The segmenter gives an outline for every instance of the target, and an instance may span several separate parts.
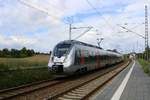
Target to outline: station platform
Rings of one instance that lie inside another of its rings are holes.
[[[110,82],[101,90],[99,91],[89,99],[92,100],[150,100],[150,76],[144,73],[142,68],[138,61],[132,61],[132,63],[124,70],[118,75]]]

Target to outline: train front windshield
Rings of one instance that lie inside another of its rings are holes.
[[[71,44],[59,44],[55,47],[54,52],[54,56],[61,57],[61,56],[65,56],[68,52],[71,46]]]

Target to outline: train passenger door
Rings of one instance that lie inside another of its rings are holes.
[[[76,48],[75,53],[75,65],[80,65],[81,54],[80,49]]]

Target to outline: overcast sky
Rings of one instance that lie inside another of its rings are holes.
[[[135,32],[144,36],[144,6],[148,4],[149,15],[150,17],[150,0],[0,0],[0,49],[5,48],[14,48],[19,49],[24,46],[28,48],[34,49],[41,52],[48,52],[53,49],[54,46],[59,42],[65,40],[69,38],[68,34],[69,30],[69,23],[72,22],[74,27],[81,27],[92,26],[93,28],[87,33],[81,37],[77,39],[77,40],[95,45],[97,45],[97,38],[104,38],[101,45],[105,49],[117,49],[122,52],[129,52],[133,50],[138,51],[142,51],[144,48],[144,39],[133,33],[127,31],[118,26],[120,25],[130,29]],[[78,36],[83,33],[87,29],[79,29],[77,30],[72,30],[72,40]]]

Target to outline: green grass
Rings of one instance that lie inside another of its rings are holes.
[[[150,65],[149,62],[146,61],[142,59],[139,59],[140,64],[141,64],[144,71],[146,73],[150,75],[150,71],[149,68],[150,70],[149,65]]]
[[[21,85],[34,82],[43,80],[48,79],[49,79],[53,76],[48,72],[48,70],[47,66],[49,57],[48,55],[36,55],[36,56],[24,58],[0,58],[0,89],[4,89]]]
[[[0,89],[4,89],[13,87],[25,84],[34,82],[38,81],[52,78],[52,75],[48,72],[47,68],[40,68],[38,69],[32,69],[20,70],[10,71],[0,72]]]
[[[21,69],[36,68],[47,67],[49,56],[47,55],[36,55],[36,56],[24,58],[0,58],[0,71],[5,71],[10,70]]]

